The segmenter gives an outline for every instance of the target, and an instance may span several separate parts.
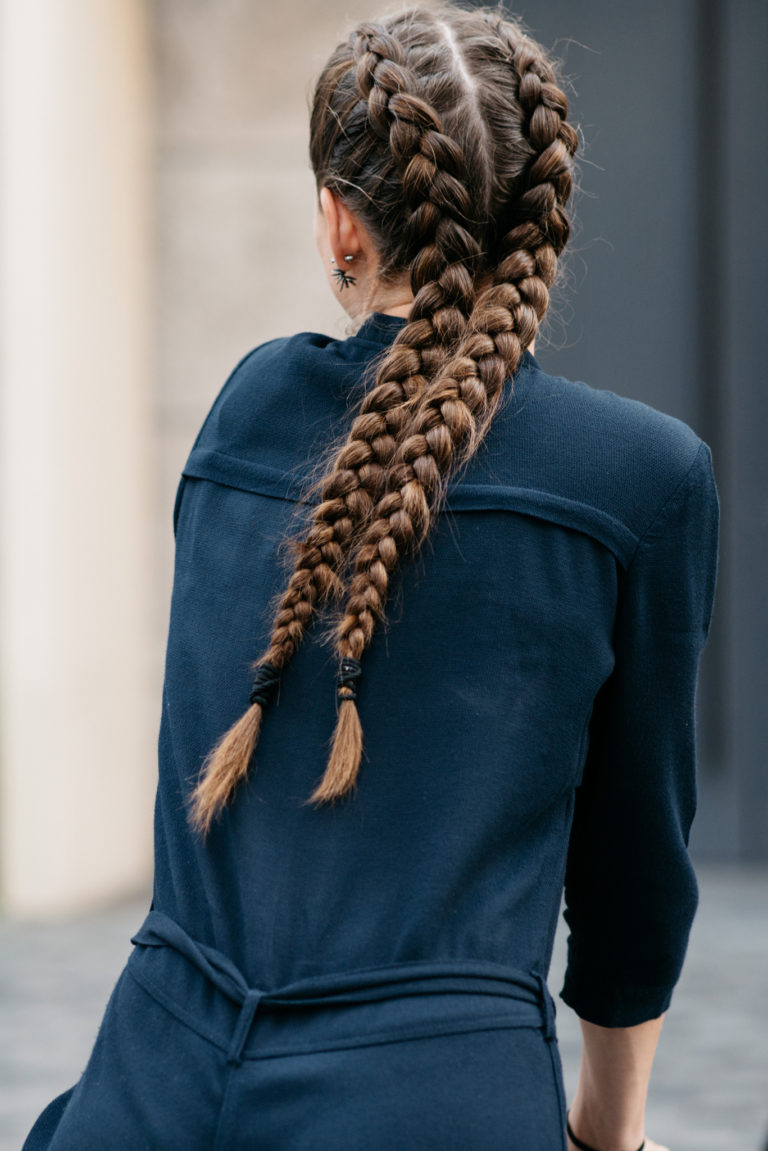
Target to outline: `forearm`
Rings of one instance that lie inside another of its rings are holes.
[[[570,1111],[570,1120],[573,1131],[580,1139],[601,1151],[637,1151],[644,1137],[646,1099],[653,1060],[663,1021],[662,1017],[631,1027],[607,1028],[580,1020],[583,1039],[582,1056],[579,1083]]]

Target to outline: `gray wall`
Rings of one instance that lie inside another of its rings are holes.
[[[699,698],[700,805],[692,842],[698,856],[768,858],[768,468],[763,432],[768,422],[766,280],[766,188],[768,184],[764,123],[768,105],[768,5],[759,0],[647,0],[643,5],[618,5],[610,0],[551,0],[514,7],[537,37],[564,58],[573,118],[581,125],[585,142],[577,201],[578,229],[546,342],[537,342],[537,357],[547,369],[640,399],[687,421],[712,447],[723,510],[720,579],[711,639],[704,657]]]

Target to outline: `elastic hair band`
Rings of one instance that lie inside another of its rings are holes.
[[[352,657],[345,657],[341,660],[339,676],[337,680],[337,694],[340,699],[356,700],[357,696],[357,680],[362,676],[362,667],[360,661]]]
[[[272,701],[280,681],[280,670],[274,664],[267,662],[258,666],[249,698],[251,704],[258,704],[263,708],[267,707]]]

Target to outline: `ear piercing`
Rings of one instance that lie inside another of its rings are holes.
[[[336,261],[334,257],[331,257],[331,263],[334,267],[332,273],[338,284],[340,292],[346,287],[350,287],[356,285],[356,277],[349,274],[342,268],[336,266]],[[353,255],[347,253],[344,257],[345,263],[351,263],[354,259]]]

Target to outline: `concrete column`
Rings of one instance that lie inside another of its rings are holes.
[[[151,861],[151,805],[156,766],[156,719],[149,633],[151,487],[149,289],[151,245],[149,99],[150,70],[143,0],[0,0],[0,98],[2,113],[2,236],[0,438],[0,855],[3,908],[12,915],[38,916],[83,909],[147,882]]]

